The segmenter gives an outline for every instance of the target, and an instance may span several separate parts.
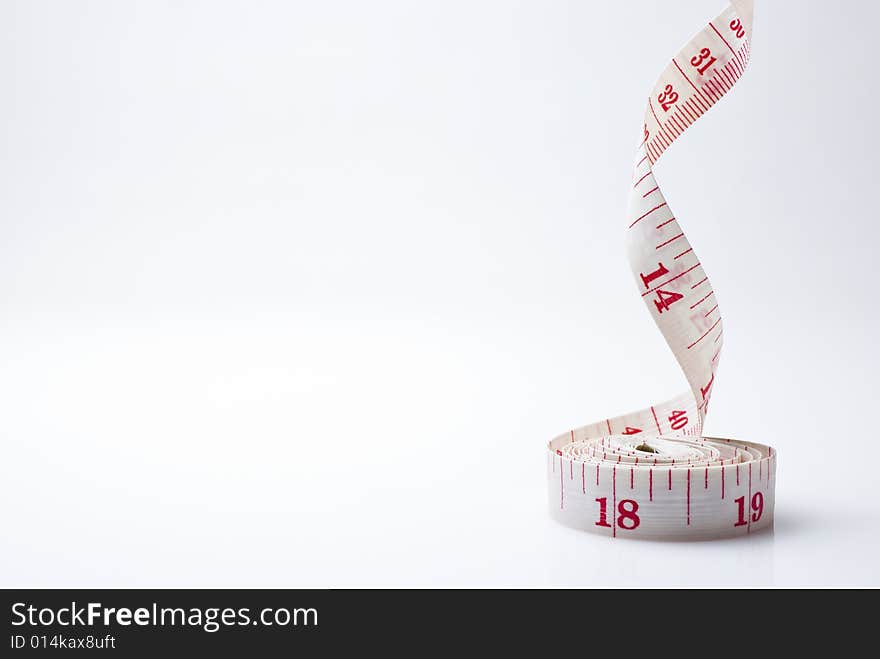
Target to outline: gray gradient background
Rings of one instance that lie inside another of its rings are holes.
[[[780,452],[775,533],[744,540],[697,544],[617,543],[557,526],[546,514],[544,444],[558,432],[666,398],[684,388],[683,378],[636,293],[623,246],[625,193],[647,92],[669,56],[724,5],[713,0],[605,2],[11,2],[0,1],[0,517],[0,585],[532,586],[537,585],[880,585],[880,507],[876,453],[877,199],[876,2],[757,2],[752,68],[731,94],[666,154],[657,171],[665,193],[710,274],[725,318],[725,345],[706,431],[774,444]]]

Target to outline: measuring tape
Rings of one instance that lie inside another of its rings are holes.
[[[669,62],[649,96],[641,142],[637,151],[627,217],[627,253],[641,295],[686,376],[691,390],[667,402],[570,431],[549,442],[547,469],[552,516],[569,526],[615,537],[666,539],[707,539],[745,534],[773,526],[776,453],[769,445],[701,436],[723,341],[721,316],[714,292],[701,263],[662,194],[651,169],[667,148],[737,82],[749,61],[753,6],[752,0],[735,0],[703,29]]]

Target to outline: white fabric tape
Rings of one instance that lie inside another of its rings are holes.
[[[547,466],[551,515],[569,526],[615,537],[666,539],[709,539],[745,534],[773,526],[776,453],[769,445],[706,437],[701,435],[723,342],[721,315],[715,295],[702,265],[666,201],[653,174],[653,166],[669,146],[736,83],[749,61],[753,8],[752,0],[736,0],[700,31],[667,65],[649,96],[640,143],[636,156],[626,224],[628,255],[639,292],[683,370],[690,390],[668,402],[566,432],[549,442]]]

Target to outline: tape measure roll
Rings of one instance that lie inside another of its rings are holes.
[[[547,466],[551,515],[571,527],[611,536],[658,539],[709,539],[745,534],[773,526],[776,453],[770,446],[701,435],[723,342],[721,315],[709,278],[654,179],[653,167],[667,148],[737,82],[749,61],[753,6],[752,0],[733,0],[731,5],[690,40],[663,71],[649,97],[640,144],[637,150],[627,218],[627,253],[642,298],[677,359],[691,390],[665,403],[570,431],[550,441]]]

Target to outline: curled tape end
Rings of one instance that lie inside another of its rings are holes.
[[[745,28],[749,38],[751,39],[754,11],[754,0],[732,0],[731,3]]]

